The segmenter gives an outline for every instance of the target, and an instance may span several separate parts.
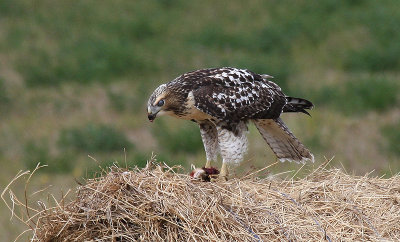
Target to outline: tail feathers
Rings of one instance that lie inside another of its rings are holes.
[[[272,150],[281,162],[288,161],[290,162],[293,161],[297,163],[304,163],[308,161],[314,162],[314,157],[306,147],[295,137],[284,123],[280,118],[274,120],[272,119],[265,119],[253,120],[256,126],[260,133],[271,148]]]
[[[284,112],[300,112],[310,115],[305,109],[311,109],[314,107],[312,103],[309,101],[305,99],[292,97],[286,97],[287,104],[284,106],[283,111]]]

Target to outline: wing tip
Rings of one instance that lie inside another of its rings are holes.
[[[302,159],[301,160],[289,158],[279,158],[278,157],[279,161],[283,162],[287,161],[290,162],[294,162],[299,164],[300,163],[304,164],[309,161],[311,161],[313,163],[315,162],[314,155],[310,153],[310,157],[302,157]]]
[[[266,80],[269,79],[273,79],[274,77],[270,75],[266,74],[261,74],[261,77]]]

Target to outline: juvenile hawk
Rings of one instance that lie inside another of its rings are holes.
[[[310,152],[291,132],[280,118],[282,112],[302,112],[308,114],[305,109],[311,109],[314,105],[308,100],[286,96],[278,85],[270,80],[271,76],[257,74],[248,70],[226,67],[222,68],[203,69],[186,73],[167,83],[158,86],[148,100],[148,120],[153,121],[157,116],[168,115],[198,123],[207,158],[206,167],[211,167],[211,161],[216,161],[217,155],[221,154],[223,161],[220,176],[226,178],[228,174],[227,164],[236,164],[241,162],[247,149],[247,125],[249,121],[253,122],[263,137],[280,161],[293,161],[303,163],[308,160],[314,161],[314,157]]]

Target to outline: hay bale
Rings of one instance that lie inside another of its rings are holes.
[[[86,184],[78,187],[76,199],[65,205],[47,209],[38,214],[33,239],[41,241],[75,241],[92,240],[133,241],[250,241],[289,240],[308,241],[325,240],[329,241],[346,240],[400,240],[400,176],[396,175],[388,179],[347,175],[339,169],[326,170],[320,167],[305,178],[298,180],[260,179],[255,178],[233,179],[226,181],[206,182],[194,181],[187,175],[175,173],[170,167],[157,165],[153,168],[127,170],[113,167],[109,172],[98,178],[88,180]]]

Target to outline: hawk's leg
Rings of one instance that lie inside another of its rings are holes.
[[[226,162],[223,162],[222,165],[221,170],[219,176],[221,179],[226,180],[227,180],[227,178],[229,174],[228,167]]]
[[[211,162],[217,160],[217,156],[220,151],[218,141],[218,135],[217,130],[215,125],[210,121],[204,120],[206,121],[199,122],[200,130],[201,135],[206,154],[206,158],[207,160],[205,166],[205,168],[210,168],[211,166]]]
[[[247,149],[247,139],[246,135],[247,133],[247,126],[245,122],[239,122],[234,128],[236,132],[234,132],[229,129],[225,128],[225,124],[220,124],[216,126],[218,134],[218,140],[222,158],[223,158],[223,161],[220,173],[220,178],[226,180],[228,176],[228,166],[237,164],[241,162],[245,153]]]

